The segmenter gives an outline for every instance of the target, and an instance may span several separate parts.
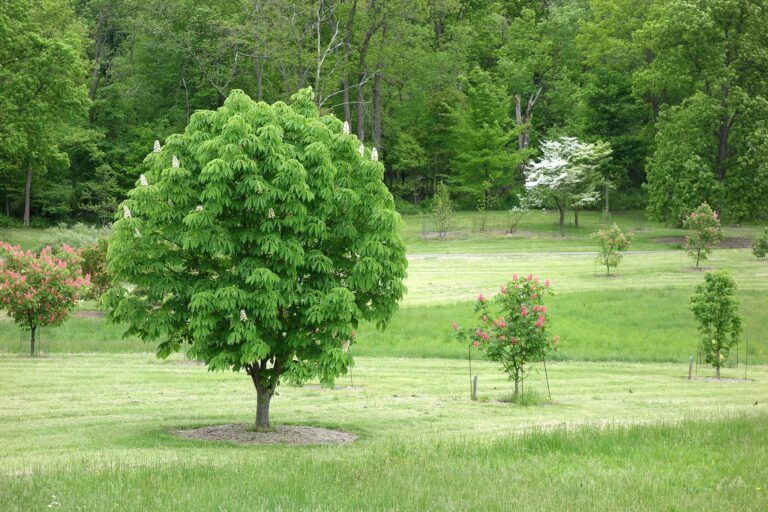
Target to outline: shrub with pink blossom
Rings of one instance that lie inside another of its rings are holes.
[[[530,273],[527,277],[515,274],[510,282],[501,288],[499,293],[491,299],[486,299],[482,293],[478,297],[474,308],[480,324],[469,327],[461,327],[454,323],[452,326],[458,339],[484,351],[490,360],[501,363],[502,369],[515,384],[514,399],[518,399],[520,395],[520,386],[527,373],[530,362],[543,361],[549,351],[555,350],[560,336],[552,337],[547,329],[549,324],[549,314],[547,306],[543,303],[545,296],[551,292],[549,279],[542,282]]]
[[[35,356],[35,334],[38,327],[60,325],[75,307],[77,301],[90,283],[90,275],[83,276],[80,266],[81,259],[77,251],[65,244],[54,254],[50,247],[45,247],[38,256],[31,251],[22,251],[20,247],[0,242],[0,309],[4,309],[20,326],[31,331],[30,355]]]

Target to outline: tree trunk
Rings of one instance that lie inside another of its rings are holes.
[[[514,400],[513,400],[516,404],[519,400],[520,396],[519,390],[520,378],[520,372],[519,368],[516,368],[514,374],[514,385],[515,383],[514,392]]]
[[[255,426],[258,431],[265,431],[270,428],[269,417],[269,411],[270,403],[273,393],[273,392],[262,386],[257,386],[257,408]]]
[[[35,357],[35,341],[36,326],[31,326],[31,338],[30,355],[31,357]]]
[[[605,200],[604,212],[605,214],[609,214],[610,213],[609,202],[609,187],[607,183],[606,182],[604,190]]]
[[[575,227],[579,228],[579,209],[578,207],[574,209],[574,223]]]
[[[716,357],[717,357],[716,373],[716,377],[719,381],[721,377],[720,372],[720,350],[718,350],[717,353]]]
[[[366,73],[360,73],[357,86],[357,99],[356,103],[357,113],[357,135],[360,142],[364,141],[365,132],[364,125],[364,86],[366,77]]]
[[[381,84],[382,80],[381,72],[378,68],[374,76],[373,91],[373,107],[374,111],[373,136],[373,143],[379,154],[380,159],[382,155],[381,141],[382,137],[382,123],[381,121],[382,113]]]
[[[344,113],[344,120],[351,126],[352,122],[351,113],[349,87],[350,87],[349,74],[349,65],[351,50],[351,38],[356,14],[357,0],[353,0],[348,17],[345,31],[344,52],[344,76],[341,82]]]
[[[27,170],[27,174],[25,187],[24,208],[24,212],[23,223],[24,227],[30,227],[30,214],[31,192],[32,176],[33,174],[32,165],[28,164]]]
[[[264,63],[262,58],[257,57],[255,63],[255,71],[257,86],[257,96],[256,100],[261,101],[263,97],[263,71]]]
[[[272,397],[279,382],[283,361],[276,357],[272,360],[274,364],[272,368],[268,368],[268,360],[264,359],[250,364],[246,366],[246,371],[251,378],[257,393],[257,411],[255,423],[255,428],[260,431],[268,430],[270,428],[269,415],[270,402]]]
[[[559,211],[559,222],[560,234],[561,236],[565,236],[564,224],[565,224],[565,207],[560,205],[561,204],[557,204],[557,207]]]

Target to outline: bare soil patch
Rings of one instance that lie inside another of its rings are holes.
[[[682,268],[681,271],[686,272],[705,272],[709,271],[713,269],[713,267],[685,267],[687,268]]]
[[[359,437],[355,434],[336,430],[306,426],[281,426],[266,432],[253,431],[251,425],[239,424],[228,424],[191,429],[173,430],[172,434],[189,439],[211,441],[227,441],[251,445],[272,445],[277,444],[300,445],[312,445],[345,444],[353,442]]]
[[[320,385],[316,384],[308,384],[300,387],[305,389],[320,390],[327,390],[331,391],[338,390],[360,390],[365,389],[361,386],[336,385],[332,388],[324,387]]]
[[[72,316],[78,318],[103,318],[104,316],[103,312],[99,311],[87,310],[77,311],[73,312]]]
[[[724,249],[739,248],[750,248],[753,242],[751,238],[737,237],[725,237],[716,247]],[[685,246],[686,242],[685,237],[661,237],[653,239],[655,242],[664,244],[673,245]]]

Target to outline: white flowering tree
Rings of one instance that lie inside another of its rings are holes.
[[[573,208],[575,213],[575,224],[578,228],[578,214],[579,210],[596,202],[600,197],[599,189],[605,180],[598,171],[600,166],[611,154],[611,149],[608,143],[601,141],[594,143],[581,142],[573,137],[562,137],[558,139],[542,141],[540,145],[541,157],[538,161],[530,160],[525,185],[531,194],[544,200],[553,202],[560,214],[559,222],[561,235],[564,235],[565,213],[568,208]]]
[[[219,110],[194,113],[184,134],[170,136],[162,148],[158,142],[146,161],[150,170],[140,178],[122,206],[109,243],[108,262],[117,286],[104,295],[112,319],[130,325],[128,333],[158,342],[157,355],[164,358],[187,342],[190,356],[205,363],[210,370],[245,370],[252,380],[257,394],[256,428],[269,428],[269,403],[282,376],[297,381],[316,376],[329,385],[353,363],[349,350],[359,320],[369,320],[384,328],[406,290],[402,283],[406,270],[405,247],[399,235],[400,220],[392,198],[382,180],[384,170],[374,149],[369,152],[337,117],[319,115],[310,88],[295,94],[292,104],[255,102],[241,91],[233,91]]]

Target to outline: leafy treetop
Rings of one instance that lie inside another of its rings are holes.
[[[383,329],[406,291],[402,282],[406,272],[405,247],[399,235],[400,220],[392,198],[382,180],[383,168],[374,151],[369,152],[337,117],[319,115],[310,88],[293,95],[293,104],[255,102],[239,89],[232,92],[219,110],[194,113],[184,134],[173,135],[145,159],[150,170],[142,176],[121,207],[108,248],[108,267],[118,282],[132,282],[133,288],[118,286],[104,296],[113,318],[130,326],[128,332],[149,340],[160,340],[157,356],[166,357],[186,342],[191,344],[189,355],[206,363],[210,370],[246,370],[252,378],[260,398],[271,395],[282,373],[292,377],[316,375],[328,385],[352,363],[348,348],[359,320],[370,320]]]

